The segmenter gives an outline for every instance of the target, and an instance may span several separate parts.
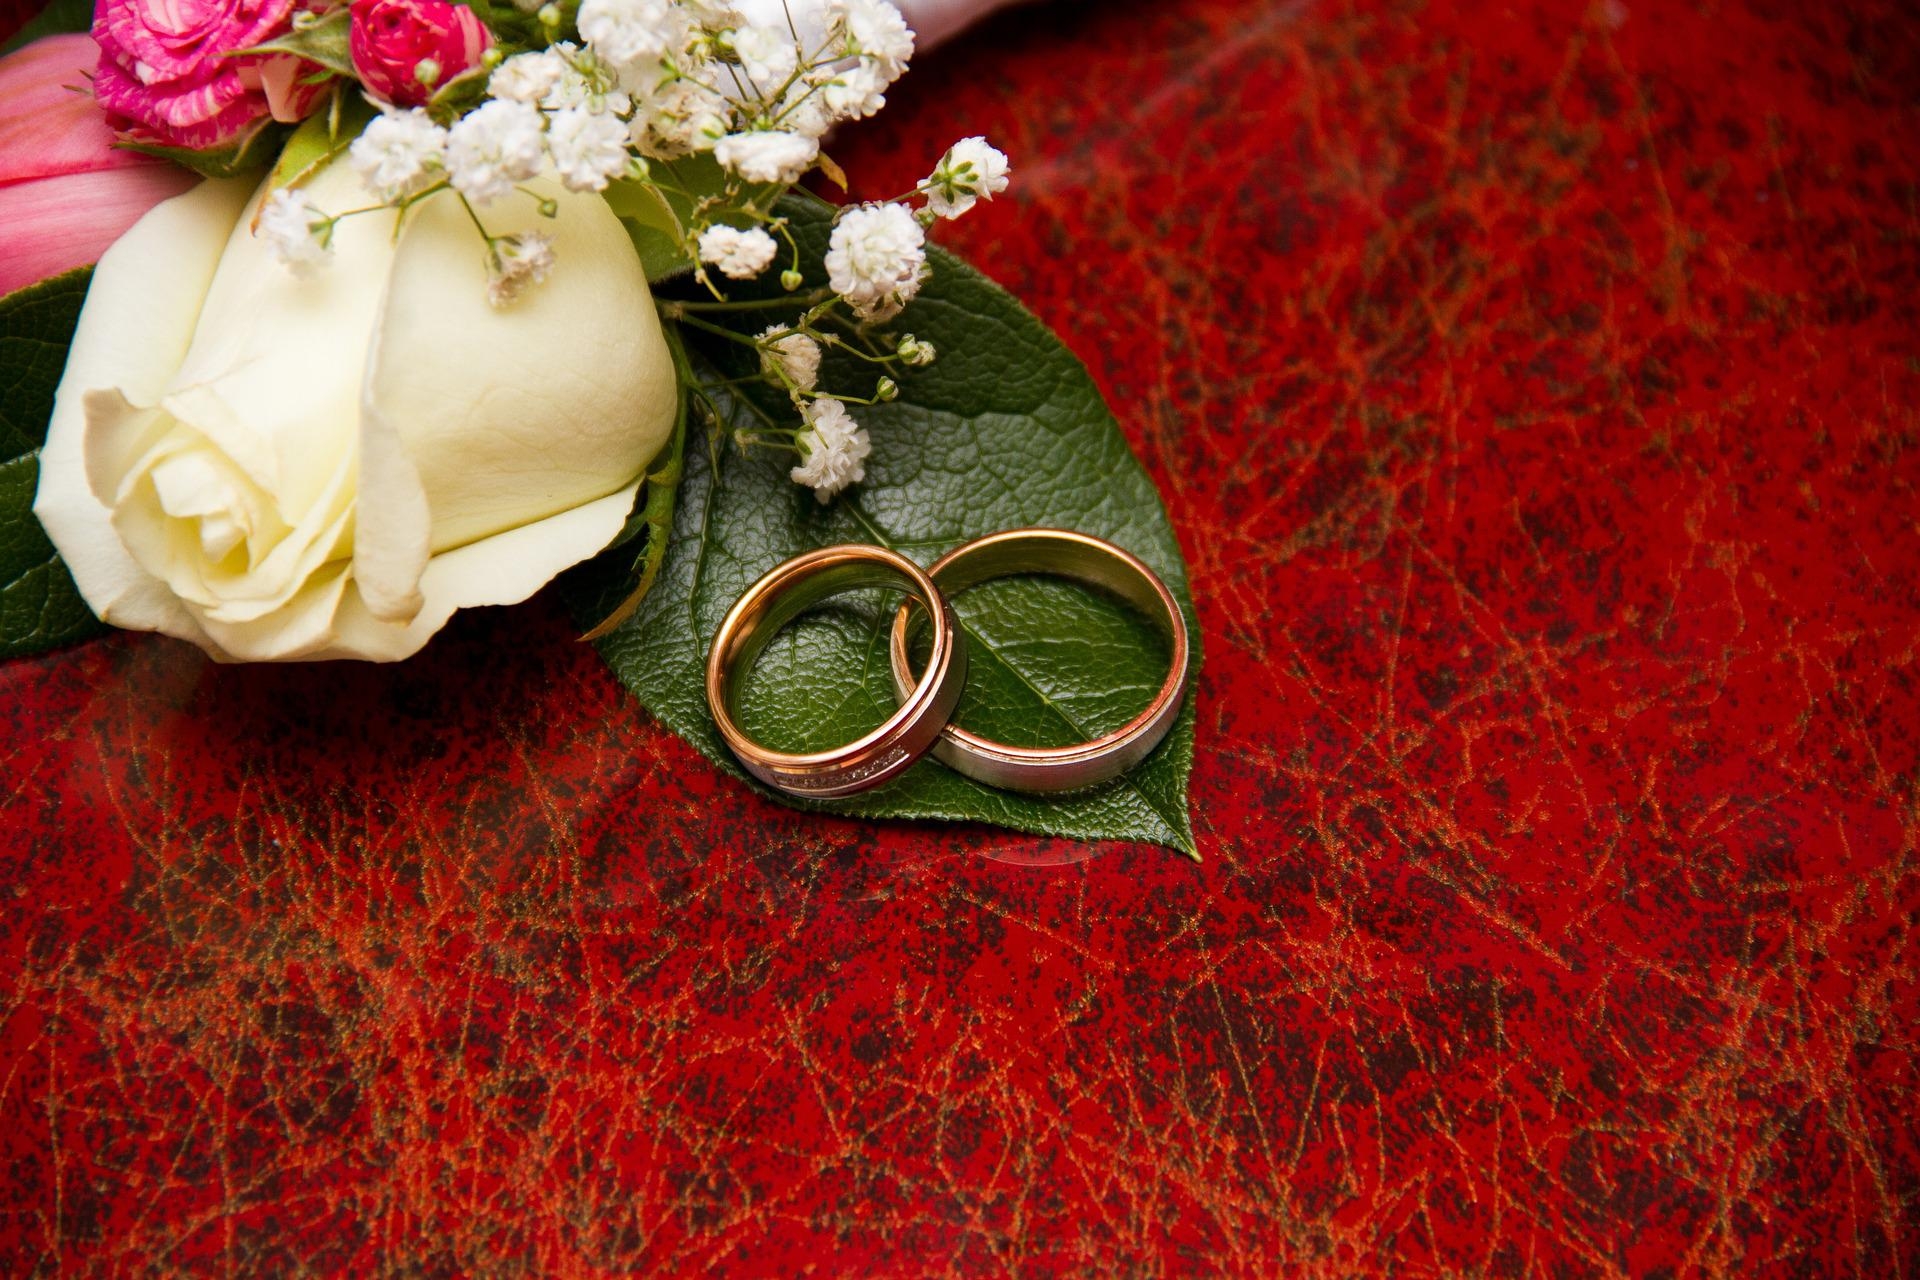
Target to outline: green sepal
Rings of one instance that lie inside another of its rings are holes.
[[[275,54],[290,54],[317,64],[341,76],[351,79],[355,74],[350,52],[350,10],[345,5],[306,25],[297,23],[284,35],[271,41],[229,53],[229,57]]]
[[[277,153],[288,134],[288,127],[263,119],[253,125],[226,145],[214,150],[196,150],[127,138],[117,140],[114,146],[174,162],[210,178],[231,178],[262,167]]]
[[[316,112],[296,127],[283,148],[270,176],[270,189],[298,186],[347,149],[378,111],[363,98],[343,89],[332,97],[326,110]]]

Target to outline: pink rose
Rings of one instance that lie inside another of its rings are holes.
[[[290,28],[296,0],[99,0],[91,33],[102,49],[94,87],[99,102],[135,139],[199,151],[216,149],[239,140],[269,117],[290,124],[309,112],[325,86],[297,82],[315,67],[290,56],[234,58],[228,54],[274,39]]]
[[[428,101],[436,89],[476,65],[493,41],[486,27],[468,7],[439,0],[354,0],[351,6],[350,52],[354,68],[365,87],[377,98],[397,106],[420,106]]]
[[[0,59],[0,296],[94,261],[148,209],[194,185],[196,176],[162,161],[113,147],[114,134],[84,86],[99,54],[91,37],[75,34],[45,38]]]

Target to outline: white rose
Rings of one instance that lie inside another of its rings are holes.
[[[672,429],[676,380],[644,276],[624,229],[600,197],[541,187],[560,207],[556,220],[538,219],[533,200],[508,201],[488,213],[490,231],[551,230],[557,260],[550,278],[503,311],[490,307],[482,243],[457,200],[443,193],[415,208],[396,240],[391,214],[363,214],[338,223],[330,261],[306,280],[291,275],[250,228],[264,195],[235,182],[209,182],[147,213],[99,262],[55,401],[35,508],[90,606],[109,624],[182,636],[223,660],[400,659],[415,653],[457,608],[522,601],[558,572],[600,551],[622,527],[645,469]],[[333,164],[305,189],[313,204],[332,213],[375,203],[346,164]]]

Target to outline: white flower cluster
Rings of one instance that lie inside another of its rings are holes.
[[[780,282],[791,292],[804,280],[796,238],[774,208],[776,197],[818,164],[839,180],[838,170],[821,156],[821,139],[834,125],[877,113],[914,53],[914,36],[890,0],[581,0],[572,18],[579,38],[491,59],[485,98],[455,119],[444,106],[407,110],[385,107],[350,147],[349,163],[383,208],[397,208],[449,189],[467,204],[484,239],[491,302],[506,307],[555,269],[554,238],[541,233],[491,234],[480,211],[519,192],[540,201],[542,214],[555,217],[556,204],[525,184],[555,181],[574,192],[603,192],[616,182],[650,184],[678,225],[682,249],[717,306],[727,305],[714,279],[757,279],[789,251]],[[933,346],[908,336],[896,342],[871,331],[900,314],[929,276],[925,229],[1007,189],[1008,158],[978,136],[952,146],[925,179],[903,197],[848,207],[835,219],[824,260],[828,288],[808,295],[803,316],[752,339],[764,376],[786,391],[804,425],[779,432],[802,457],[791,475],[825,501],[863,478],[869,438],[845,407],[892,399],[898,385],[883,371],[869,400],[820,389],[823,348],[835,347],[894,372],[933,361]],[[329,216],[295,191],[281,191],[261,211],[259,230],[290,269],[306,274],[327,260],[334,223],[358,209]],[[725,189],[713,191],[713,167],[692,184],[675,162],[707,154]],[[561,34],[559,9],[538,10],[550,33]]]
[[[864,461],[872,449],[867,432],[856,423],[838,399],[820,398],[808,402],[802,412],[807,426],[798,439],[803,458],[802,463],[791,470],[790,477],[797,483],[813,488],[817,500],[823,504],[851,485],[865,478]]]

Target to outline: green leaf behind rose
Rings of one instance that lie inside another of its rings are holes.
[[[93,270],[88,266],[0,298],[0,657],[20,656],[91,636],[105,630],[86,604],[31,509],[39,479],[38,458],[52,412],[54,397]]]
[[[865,482],[825,507],[787,477],[793,456],[692,438],[672,536],[658,580],[633,617],[598,643],[616,674],[660,720],[724,768],[741,773],[714,730],[704,697],[704,660],[718,623],[739,595],[766,570],[798,552],[846,541],[886,544],[926,564],[965,540],[1001,529],[1034,525],[1076,528],[1111,539],[1152,564],[1179,597],[1197,639],[1182,556],[1158,496],[1082,364],[1016,300],[961,261],[935,249],[932,276],[916,301],[888,330],[932,341],[940,354],[934,365],[897,374],[901,396],[890,404],[851,407],[873,438]],[[956,596],[972,665],[958,719],[979,733],[1017,743],[1062,745],[1118,727],[1145,705],[1166,671],[1167,647],[1147,623],[1119,604],[1070,584],[1046,579],[1011,579]],[[1017,795],[976,784],[927,759],[886,788],[844,801],[800,806],[871,817],[973,820],[1064,837],[1150,841],[1193,852],[1186,796],[1195,724],[1191,699],[1171,737],[1133,773],[1088,793],[1050,798]],[[886,631],[900,597],[871,592],[805,615],[768,648],[743,690],[742,720],[757,739],[787,750],[820,749],[849,741],[880,723],[896,705],[887,674]],[[832,211],[815,200],[788,199],[781,210],[792,218],[805,262],[821,262]],[[582,619],[591,622],[624,585],[630,552],[614,565],[572,583]],[[712,371],[734,379],[752,372],[750,359],[731,343],[684,330]],[[849,357],[829,357],[822,385],[847,394],[871,394],[873,373]],[[777,311],[732,316],[728,322],[751,334],[783,314]],[[749,428],[758,421],[753,407],[720,392],[718,399]],[[754,401],[760,411],[792,415],[770,395]]]
[[[46,36],[89,31],[91,25],[94,7],[93,0],[52,0],[0,47],[0,57]]]

